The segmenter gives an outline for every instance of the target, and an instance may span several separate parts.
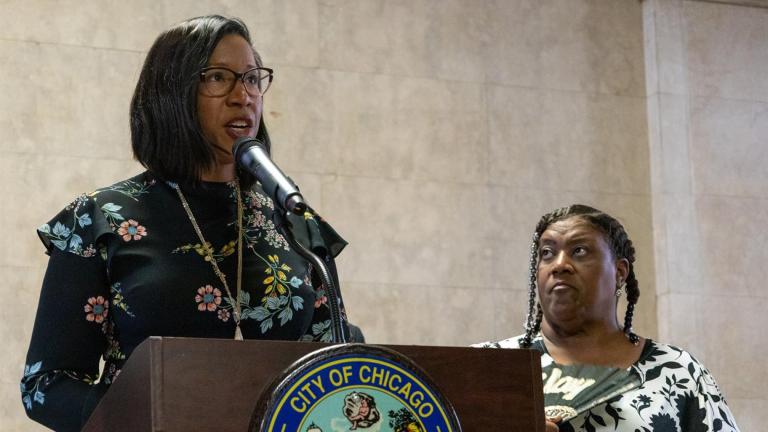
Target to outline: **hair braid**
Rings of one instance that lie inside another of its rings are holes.
[[[536,302],[536,292],[537,290],[536,275],[538,255],[538,247],[539,233],[534,231],[530,251],[529,270],[528,293],[528,311],[525,323],[525,329],[526,331],[520,346],[526,348],[531,346],[533,338],[538,332],[538,327],[540,327],[540,317],[538,313],[541,309],[540,305]]]
[[[629,238],[627,232],[619,221],[604,213],[593,220],[592,218],[587,218],[594,224],[602,228],[608,237],[612,249],[615,257],[619,259],[626,259],[629,265],[628,272],[625,282],[626,288],[628,305],[624,320],[623,330],[631,343],[636,344],[639,342],[639,337],[633,332],[632,323],[634,313],[634,309],[640,295],[638,283],[634,272],[635,250],[632,242]]]

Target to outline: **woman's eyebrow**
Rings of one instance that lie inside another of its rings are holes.
[[[566,240],[567,243],[582,242],[591,242],[594,240],[593,236],[585,234],[579,234],[574,236],[567,239]]]
[[[581,242],[590,243],[594,242],[594,236],[585,233],[583,234],[580,233],[567,238],[563,241],[567,244],[577,243]],[[550,238],[543,238],[539,241],[541,245],[549,245],[558,243],[554,239]]]
[[[231,69],[231,67],[228,62],[224,61],[225,62],[213,62],[209,63],[207,67],[219,67]],[[248,63],[246,66],[247,69],[252,69],[260,66],[254,64]]]

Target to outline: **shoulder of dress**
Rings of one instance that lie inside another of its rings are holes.
[[[674,345],[662,343],[657,341],[651,341],[651,342],[657,350],[665,352],[667,355],[678,359],[691,361],[695,363],[699,364],[698,360],[689,352],[681,348]]]
[[[110,199],[114,197],[123,197],[137,199],[141,196],[149,193],[153,187],[162,181],[156,179],[151,173],[146,171],[133,177],[119,181],[111,185],[99,188],[85,195],[90,198],[100,202],[106,198]]]
[[[667,344],[651,340],[649,343],[652,344],[646,351],[637,365],[640,369],[646,370],[655,369],[685,369],[692,377],[696,378],[704,373],[709,374],[704,365],[697,360],[691,353],[674,345]]]
[[[150,173],[146,171],[129,178],[118,181],[110,185],[98,188],[94,191],[120,190],[132,187],[146,187],[151,186],[160,181]]]
[[[119,224],[138,226],[138,222],[128,217],[138,212],[134,211],[140,203],[142,195],[148,194],[155,181],[145,173],[77,197],[69,203],[51,219],[37,228],[37,233],[49,254],[55,249],[71,252],[86,258],[97,256],[97,250],[103,236],[115,233]],[[135,235],[147,235],[143,231]]]

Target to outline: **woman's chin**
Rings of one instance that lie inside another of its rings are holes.
[[[582,322],[581,318],[580,307],[575,304],[567,304],[560,303],[553,305],[549,305],[546,316],[549,321],[560,327],[567,327],[578,326]]]

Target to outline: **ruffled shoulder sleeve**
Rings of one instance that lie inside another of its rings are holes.
[[[109,235],[126,236],[126,226],[135,221],[126,221],[121,214],[125,212],[124,206],[136,205],[139,196],[147,194],[156,181],[151,173],[145,172],[134,177],[77,197],[52,219],[38,228],[37,232],[49,255],[55,249],[84,257],[94,256],[101,245],[106,245]],[[144,235],[141,231],[136,235]]]
[[[79,196],[48,222],[38,227],[37,232],[49,255],[55,249],[72,253],[84,257],[91,257],[95,255],[98,247],[103,241],[105,235],[114,234],[112,227],[105,216],[105,212],[110,213],[110,208],[100,208],[94,199],[95,193],[83,194]],[[101,207],[112,205],[108,203]]]
[[[303,215],[303,220],[300,220],[301,216],[289,215],[289,219],[292,226],[292,232],[297,241],[306,246],[315,253],[322,256],[329,255],[335,258],[348,244],[325,220],[318,215],[307,212]]]

